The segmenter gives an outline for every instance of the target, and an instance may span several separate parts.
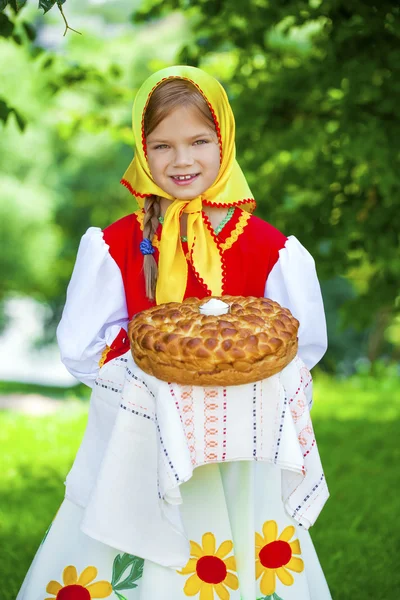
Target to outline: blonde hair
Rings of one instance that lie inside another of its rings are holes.
[[[160,84],[153,92],[147,105],[144,117],[144,133],[146,137],[170,114],[176,109],[184,106],[196,108],[207,125],[215,130],[215,124],[211,112],[205,99],[195,85],[186,80],[177,78],[168,80]],[[147,198],[144,207],[145,211],[143,233],[143,239],[147,238],[152,241],[159,224],[160,208],[160,197],[154,195]],[[143,258],[143,268],[145,280],[146,295],[149,300],[154,300],[158,273],[157,264],[152,254],[146,254]]]

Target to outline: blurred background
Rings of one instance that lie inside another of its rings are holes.
[[[63,496],[62,483],[77,450],[86,422],[89,389],[76,385],[59,361],[54,332],[59,321],[80,238],[89,226],[103,227],[136,209],[134,198],[118,183],[132,157],[131,106],[138,87],[154,71],[173,64],[198,65],[224,83],[236,117],[238,158],[258,203],[257,214],[287,234],[296,235],[315,258],[326,307],[330,347],[315,375],[314,424],[332,496],[312,533],[334,599],[399,598],[400,574],[396,564],[400,545],[398,522],[400,375],[400,3],[347,0],[252,0],[248,3],[232,0],[68,0],[60,3],[65,16],[51,0],[23,2],[0,0],[0,439],[4,464],[0,486],[0,587],[5,600],[13,600],[41,538]]]

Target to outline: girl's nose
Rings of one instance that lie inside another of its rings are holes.
[[[176,149],[174,160],[174,166],[177,167],[184,167],[192,165],[194,161],[193,158],[192,153],[190,148],[187,148],[181,147]]]

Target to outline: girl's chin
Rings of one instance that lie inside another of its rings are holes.
[[[201,189],[170,189],[166,190],[169,195],[177,199],[184,200],[191,200],[199,196],[205,192],[207,190],[204,190],[200,188]]]
[[[201,195],[201,193],[199,194],[196,193],[196,194],[188,192],[184,193],[179,193],[174,195],[174,196],[176,199],[185,200],[191,200]]]

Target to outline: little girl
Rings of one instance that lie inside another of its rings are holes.
[[[140,87],[133,109],[133,128],[137,152],[121,181],[137,199],[140,209],[102,230],[92,226],[82,238],[57,336],[63,362],[75,377],[93,388],[88,427],[72,471],[66,479],[66,497],[25,578],[17,600],[85,600],[108,597],[123,600],[182,600],[190,596],[205,600],[257,600],[327,600],[331,597],[307,529],[313,520],[301,519],[301,503],[289,514],[283,501],[293,480],[283,478],[282,461],[268,459],[257,446],[252,455],[199,461],[192,456],[192,472],[179,480],[179,515],[169,531],[165,515],[157,521],[155,508],[151,513],[153,484],[149,436],[130,433],[125,446],[115,428],[118,408],[136,407],[130,411],[160,425],[161,414],[150,417],[138,396],[125,403],[124,379],[128,370],[138,387],[149,387],[130,364],[127,324],[135,314],[153,305],[193,297],[232,295],[268,297],[288,308],[300,322],[298,360],[302,376],[290,399],[281,397],[285,408],[289,403],[295,424],[307,409],[305,400],[310,389],[308,371],[323,357],[327,343],[323,303],[312,257],[293,236],[288,238],[270,225],[251,214],[256,204],[235,156],[235,122],[225,91],[215,79],[195,67],[177,66],[155,73]],[[321,476],[303,502],[319,493],[321,508],[326,498]],[[303,456],[316,461],[315,438]],[[171,388],[171,394],[195,395],[192,389]],[[179,529],[187,545],[174,545],[174,536]],[[299,434],[299,440],[313,429],[309,420]],[[284,427],[271,419],[273,436]],[[225,406],[229,405],[229,388],[224,388]],[[255,418],[254,428],[266,427]],[[205,387],[197,394],[211,394]],[[160,492],[154,506],[164,499]],[[119,453],[118,462],[109,458]],[[206,439],[206,430],[197,437]],[[191,407],[185,403],[182,414]]]

